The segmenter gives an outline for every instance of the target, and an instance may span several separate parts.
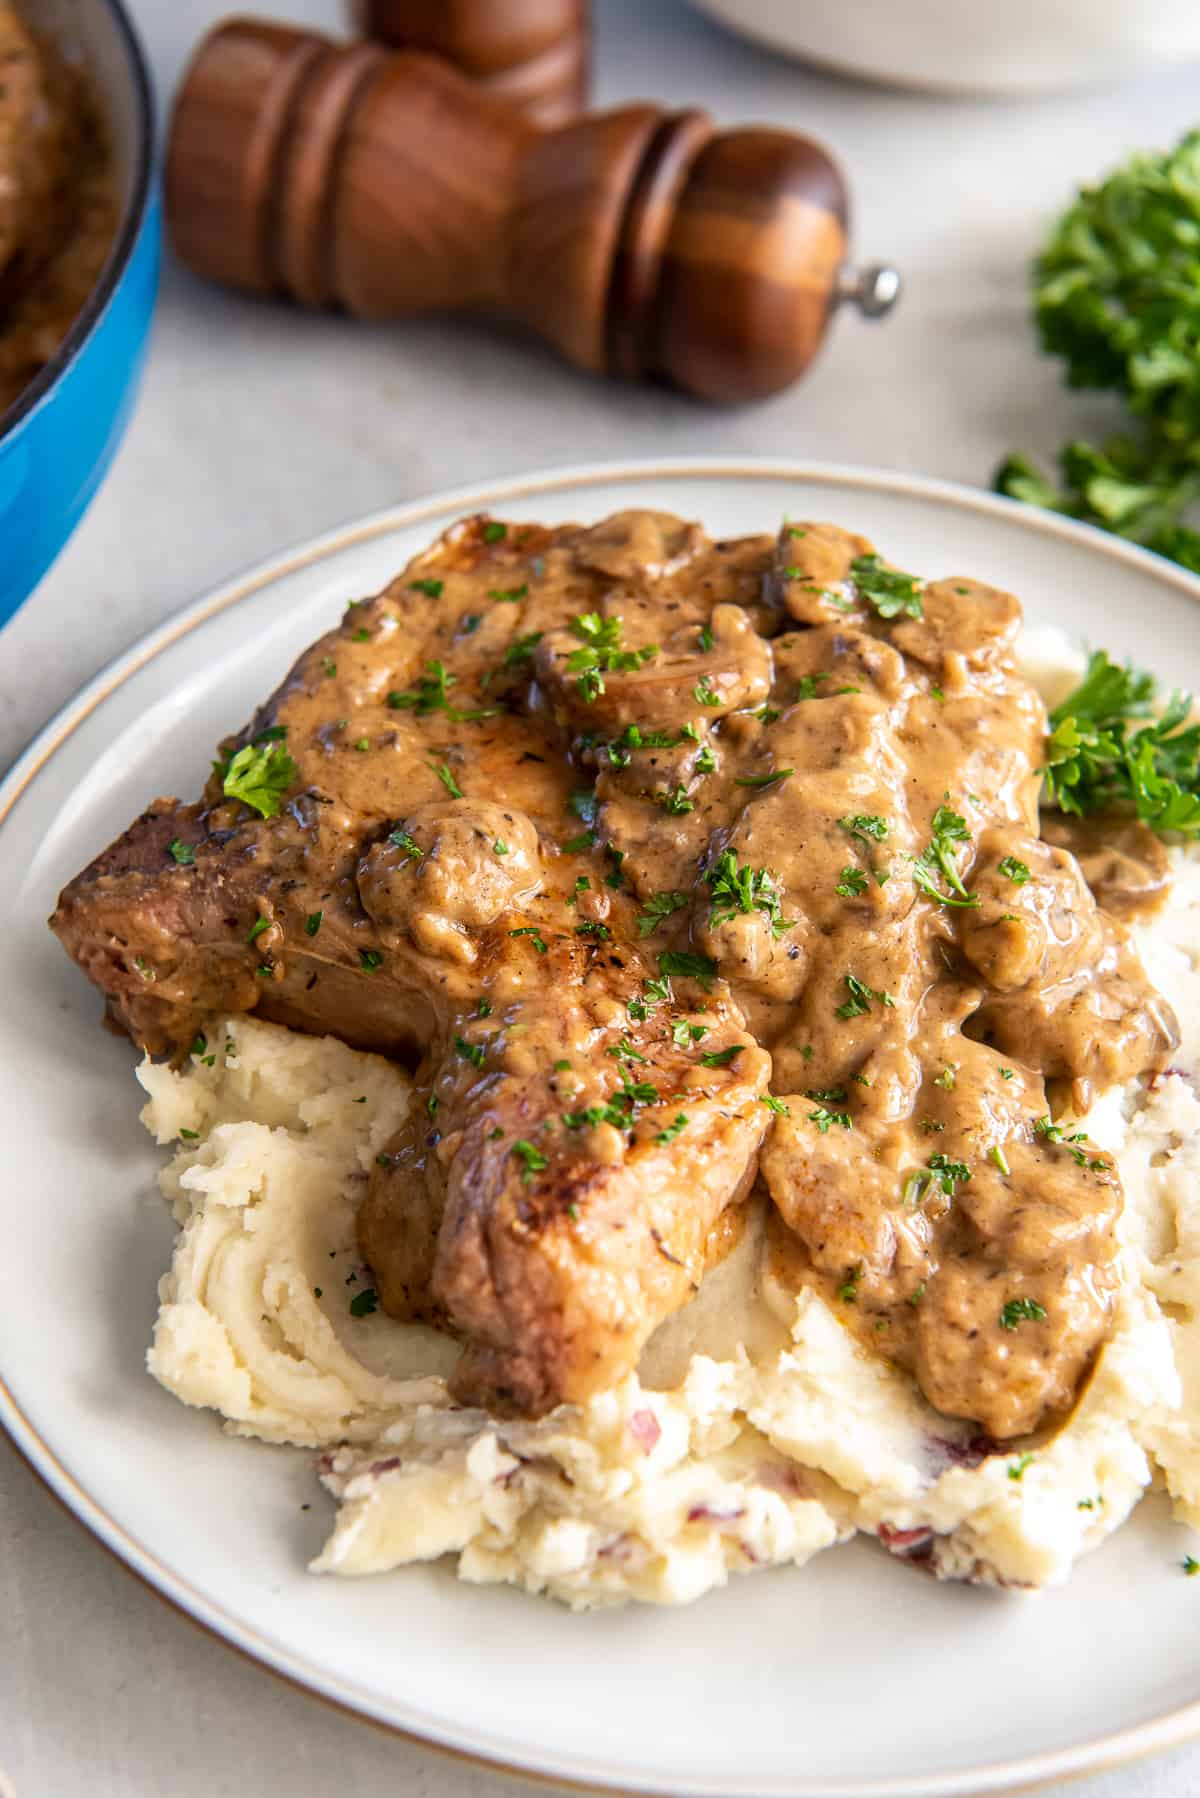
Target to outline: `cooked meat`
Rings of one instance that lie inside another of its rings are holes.
[[[693,1291],[758,1173],[773,1200],[777,1267],[819,1288],[872,1348],[911,1369],[933,1403],[1004,1438],[1068,1407],[1110,1322],[1120,1188],[1107,1159],[1051,1120],[1047,1091],[1072,1099],[1160,1064],[1175,1040],[1175,1022],[1069,852],[1039,840],[1037,801],[1045,712],[1012,661],[1020,608],[1010,596],[965,579],[923,584],[884,566],[866,541],[822,524],[721,544],[674,517],[636,511],[583,530],[464,522],[306,654],[245,731],[226,742],[199,804],[161,800],[65,890],[52,924],[130,1034],[156,1052],[182,1053],[213,1011],[245,1010],[414,1060],[415,1110],[374,1169],[358,1232],[386,1311],[433,1320],[463,1336],[458,1396],[531,1414],[604,1388],[632,1366],[651,1329]]]

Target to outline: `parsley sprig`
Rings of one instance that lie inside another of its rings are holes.
[[[776,876],[766,869],[740,865],[734,850],[726,848],[703,876],[711,892],[710,925],[715,927],[740,914],[749,915],[757,911],[763,912],[769,921],[773,936],[777,938],[795,923],[782,917],[782,896]]]
[[[244,746],[223,763],[215,763],[214,768],[220,779],[225,797],[241,801],[266,819],[278,815],[284,794],[297,777],[299,769],[280,740]]]
[[[649,896],[638,918],[639,936],[644,937],[659,929],[666,918],[690,903],[691,895],[687,892],[674,890],[660,892]]]
[[[854,559],[850,566],[850,576],[861,593],[882,619],[890,620],[902,614],[918,619],[923,616],[922,592],[925,584],[919,577],[886,566],[877,554],[868,554]]]
[[[606,618],[597,612],[576,615],[568,626],[584,646],[568,655],[567,668],[578,675],[577,690],[586,703],[590,703],[606,691],[605,672],[631,672],[657,656],[658,648],[654,644],[633,650],[620,647],[623,622],[619,616]]]
[[[1158,832],[1200,833],[1200,724],[1188,724],[1192,703],[1190,694],[1173,693],[1159,717],[1151,716],[1157,689],[1153,675],[1129,666],[1116,665],[1103,650],[1092,653],[1083,682],[1050,713],[1051,734],[1046,746],[1046,800],[1062,811],[1081,816],[1113,806],[1131,806],[1138,817]],[[1147,720],[1134,729],[1135,720]]]
[[[959,873],[955,859],[955,845],[972,840],[965,819],[946,805],[938,806],[932,820],[930,843],[913,864],[913,882],[925,896],[946,907],[974,908],[979,906],[978,896],[969,893]],[[939,883],[939,874],[951,891],[947,892]]]

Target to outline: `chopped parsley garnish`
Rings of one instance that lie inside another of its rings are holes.
[[[837,1295],[838,1299],[845,1303],[856,1303],[858,1286],[861,1280],[863,1269],[859,1266],[849,1271],[843,1284],[838,1288]]]
[[[660,974],[667,980],[673,976],[695,979],[708,990],[717,972],[717,964],[709,957],[689,952],[671,952],[660,953],[657,958]],[[645,985],[647,996],[658,983],[648,980]],[[656,999],[664,1000],[670,997],[669,991],[653,994]]]
[[[180,1127],[178,1134],[181,1139],[187,1141],[193,1141],[198,1140],[199,1132],[184,1127]]]
[[[376,1312],[378,1308],[378,1298],[375,1289],[368,1287],[359,1292],[351,1299],[349,1307],[350,1314],[357,1318],[365,1317]]]
[[[267,819],[279,814],[283,795],[299,774],[297,765],[279,741],[274,740],[262,746],[247,745],[233,755],[225,764],[215,764],[225,797],[240,801]]]
[[[782,713],[776,708],[765,704],[754,712],[753,716],[765,726],[769,726],[778,720]]]
[[[354,747],[357,752],[367,752],[370,748],[370,739],[364,736],[355,742]]]
[[[409,859],[418,860],[422,858],[425,853],[421,847],[409,833],[398,828],[389,833],[387,842],[402,850]]]
[[[507,535],[507,525],[498,521],[490,521],[483,526],[482,536],[485,542],[490,544],[504,540]]]
[[[818,1106],[809,1114],[809,1121],[816,1125],[819,1132],[824,1136],[834,1123],[847,1130],[853,1129],[850,1112],[843,1110],[830,1110],[823,1106]]]
[[[738,914],[749,915],[759,910],[765,914],[775,938],[791,927],[795,921],[782,918],[782,897],[776,877],[768,870],[740,866],[734,850],[726,848],[703,877],[711,892],[710,926],[718,926]]]
[[[493,1007],[490,1000],[485,997],[481,997],[476,1008],[476,1016],[480,1018],[485,1018],[492,1015]]]
[[[672,1040],[675,1046],[682,1048],[688,1048],[703,1038],[708,1032],[708,1026],[689,1023],[685,1020],[679,1020],[672,1026]]]
[[[485,1055],[484,1045],[469,1042],[460,1035],[455,1035],[454,1040],[454,1047],[459,1056],[478,1068],[482,1066]]]
[[[1043,1321],[1047,1315],[1045,1308],[1037,1301],[1026,1297],[1006,1301],[999,1315],[999,1323],[1001,1328],[1009,1332],[1014,1332],[1022,1321]]]
[[[717,759],[710,745],[705,743],[696,755],[694,762],[695,771],[700,774],[708,774],[716,771],[718,766]],[[743,782],[739,784],[749,784]]]
[[[714,637],[711,628],[706,625],[701,629],[699,639],[699,648],[705,653],[710,653],[714,646]]]
[[[1005,856],[998,864],[998,872],[1014,884],[1020,886],[1028,883],[1031,878],[1031,871],[1025,862],[1012,856]]]
[[[886,841],[889,830],[888,822],[882,817],[874,814],[850,814],[839,818],[838,824],[841,829],[868,847],[873,843]]]
[[[953,1090],[956,1084],[956,1077],[957,1067],[955,1063],[946,1066],[933,1082],[934,1085],[945,1090]]]
[[[850,577],[881,618],[889,620],[903,614],[919,619],[923,616],[922,593],[924,581],[910,574],[885,566],[876,553],[855,558],[850,567]]]
[[[482,621],[482,615],[476,614],[467,614],[460,620],[460,627],[464,634],[474,634],[478,629]]]
[[[168,851],[177,865],[187,867],[193,866],[195,862],[195,851],[193,846],[184,842],[178,837],[169,842]]]
[[[706,707],[718,707],[721,703],[720,696],[713,687],[707,674],[695,686],[693,690],[694,697],[699,704]]]
[[[741,777],[736,778],[735,785],[750,788],[765,788],[790,778],[796,770],[789,768],[766,774]]]
[[[444,584],[442,580],[431,577],[425,577],[409,582],[409,588],[431,598],[436,599],[441,597],[444,589]]]
[[[987,1159],[1006,1177],[1011,1175],[1011,1169],[1002,1146],[994,1145],[988,1152]]]
[[[547,945],[538,927],[534,926],[517,927],[509,931],[510,937],[522,937],[527,936],[531,938],[533,947],[538,954],[547,954]]]
[[[678,816],[692,812],[695,808],[694,803],[688,796],[686,787],[679,782],[673,789],[655,794],[655,801],[662,806],[669,815]]]
[[[1078,1131],[1067,1133],[1061,1126],[1055,1125],[1048,1114],[1035,1119],[1033,1127],[1036,1135],[1049,1143],[1065,1147],[1077,1165],[1095,1172],[1108,1172],[1108,1163],[1101,1157],[1091,1157],[1082,1146],[1090,1140],[1087,1133]]]
[[[971,1178],[971,1171],[967,1165],[952,1160],[942,1153],[937,1153],[930,1157],[928,1168],[937,1178],[945,1194],[952,1196],[957,1185],[969,1182]]]
[[[1007,1470],[1007,1476],[1011,1481],[1020,1482],[1027,1468],[1033,1463],[1034,1457],[1032,1453],[1026,1452],[1019,1457],[1016,1461],[1009,1464]]]
[[[894,999],[885,992],[870,988],[851,973],[846,973],[843,978],[848,990],[848,998],[842,1005],[835,1007],[835,1014],[844,1020],[868,1014],[872,1000],[886,1007],[894,1007]]]
[[[622,619],[618,617],[605,618],[594,612],[574,616],[568,627],[584,646],[568,655],[567,670],[578,675],[577,690],[587,704],[606,691],[605,672],[628,672],[636,669],[657,655],[657,645],[646,646],[635,651],[621,648]]]
[[[1150,674],[1112,663],[1104,651],[1092,654],[1083,682],[1049,714],[1052,731],[1047,743],[1045,775],[1047,800],[1064,812],[1084,815],[1113,806],[1131,804],[1138,818],[1159,832],[1176,831],[1192,836],[1200,832],[1200,722],[1182,729],[1191,715],[1191,695],[1174,692],[1161,715],[1132,730],[1131,720],[1150,719],[1157,685]]]
[[[971,1170],[966,1164],[954,1161],[941,1152],[932,1155],[927,1166],[914,1171],[905,1183],[903,1194],[905,1203],[916,1204],[932,1182],[938,1185],[946,1196],[953,1197],[957,1185],[969,1182],[971,1178]]]
[[[361,642],[370,640],[371,636],[370,630],[366,627],[360,627],[352,633],[352,641]]]
[[[700,1057],[701,1065],[708,1068],[717,1068],[729,1066],[743,1050],[744,1045],[735,1044],[721,1050],[705,1052]]]
[[[493,852],[499,857],[507,856],[510,852],[508,844],[501,839],[496,839],[493,845]]]
[[[568,800],[569,808],[592,830],[597,822],[599,802],[593,789],[584,789],[573,792]]]
[[[505,667],[514,666],[532,660],[534,649],[542,641],[543,632],[537,631],[522,636],[506,648],[503,661]]]
[[[373,972],[378,970],[383,964],[383,956],[381,952],[374,950],[360,950],[359,955],[360,966],[364,971]]]
[[[676,747],[685,740],[698,740],[698,733],[694,726],[685,725],[677,735],[667,731],[646,730],[634,723],[629,723],[619,737],[602,746],[602,754],[611,766],[622,768],[630,764],[633,751],[648,748],[669,748]],[[591,747],[591,742],[585,735],[584,746]]]
[[[829,674],[823,672],[812,675],[806,675],[799,678],[796,688],[794,698],[794,702],[801,702],[821,697],[817,690],[820,683],[827,681],[831,678]]]
[[[537,1173],[548,1167],[548,1158],[527,1139],[519,1139],[513,1143],[510,1153],[523,1161],[522,1180],[528,1184]]]
[[[639,936],[644,937],[656,931],[665,919],[690,903],[691,893],[679,891],[664,891],[648,897],[638,918]]]
[[[156,981],[156,975],[154,970],[146,959],[139,955],[134,958],[134,968],[142,979],[148,982]]]
[[[580,854],[588,851],[595,845],[595,837],[593,832],[587,831],[576,836],[562,845],[563,852],[570,854]]]
[[[768,1092],[767,1094],[760,1095],[760,1101],[768,1110],[777,1115],[790,1116],[789,1109],[786,1104]]]
[[[426,662],[424,674],[419,678],[415,689],[405,691],[389,691],[386,704],[392,709],[402,710],[410,709],[421,715],[440,710],[445,712],[454,721],[472,721],[495,715],[494,709],[483,708],[462,710],[451,704],[448,697],[450,688],[457,684],[457,677],[448,671],[440,659]]]
[[[842,897],[849,898],[860,896],[870,886],[866,877],[860,870],[847,865],[841,871],[840,879],[834,890]]]
[[[639,1022],[645,1021],[652,1009],[658,1004],[671,1002],[673,998],[669,977],[664,976],[660,978],[651,977],[643,981],[643,997],[631,1000],[627,1006],[629,1016]]]
[[[321,663],[322,672],[327,678],[336,676],[337,670],[336,662],[332,658],[324,657]]]
[[[1183,1559],[1182,1566],[1185,1574],[1190,1577],[1196,1575],[1200,1570],[1200,1562],[1190,1554]]]
[[[260,915],[250,927],[246,939],[247,943],[253,943],[257,938],[271,927],[271,921],[269,917]]]
[[[965,818],[945,805],[941,805],[935,813],[931,825],[932,834],[930,844],[914,862],[913,882],[924,895],[942,905],[964,908],[978,908],[979,896],[968,893],[960,875],[954,858],[954,844],[971,841]],[[939,884],[939,873],[951,891],[946,893]]]
[[[488,590],[488,597],[497,603],[520,603],[528,594],[528,583],[523,583],[517,587],[509,589],[500,588]]]
[[[671,1124],[656,1134],[654,1140],[659,1145],[667,1145],[674,1141],[688,1124],[689,1120],[686,1114],[679,1113]]]
[[[464,796],[448,764],[444,762],[438,765],[428,764],[430,771],[434,773],[451,797],[460,799]]]
[[[585,919],[575,926],[575,935],[594,937],[599,940],[610,940],[612,933],[608,926],[600,922]]]
[[[304,928],[307,936],[314,937],[319,933],[323,920],[323,910],[319,910],[306,916]]]
[[[806,1089],[806,1097],[812,1101],[822,1104],[839,1104],[845,1102],[848,1096],[846,1088],[839,1086],[826,1089]]]

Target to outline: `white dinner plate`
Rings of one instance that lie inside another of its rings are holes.
[[[775,529],[781,517],[828,519],[868,535],[898,564],[931,575],[967,573],[1018,591],[1031,615],[1149,665],[1170,683],[1200,684],[1200,580],[1099,534],[965,489],[884,473],[805,465],[696,463],[605,468],[513,480],[384,513],[286,554],[206,598],[149,636],[94,681],[36,741],[0,790],[1,991],[0,1419],[45,1481],[98,1537],[185,1612],[249,1654],[326,1698],[461,1755],[589,1787],[735,1798],[933,1798],[1019,1789],[1169,1745],[1200,1731],[1200,1585],[1180,1572],[1191,1542],[1154,1499],[1108,1545],[1084,1561],[1070,1587],[1031,1600],[933,1582],[864,1540],[822,1555],[806,1569],[757,1573],[681,1611],[638,1607],[581,1617],[508,1589],[467,1587],[438,1565],[353,1583],[306,1573],[333,1513],[306,1454],[224,1438],[212,1416],[179,1406],[142,1366],[173,1227],[152,1186],[160,1157],[140,1128],[131,1047],[100,1030],[98,998],[44,928],[60,886],[159,793],[196,794],[218,738],[242,722],[309,641],[336,622],[347,600],[374,591],[455,515],[485,507],[515,519],[592,520],[625,505],[655,506],[700,518],[716,535]]]

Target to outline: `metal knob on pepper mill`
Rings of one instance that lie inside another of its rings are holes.
[[[417,50],[442,56],[492,94],[537,123],[548,126],[559,123],[583,109],[587,96],[590,37],[588,0],[359,0],[353,14],[368,36],[399,49]]]
[[[820,145],[797,134],[761,127],[718,132],[706,114],[637,104],[540,130],[439,60],[370,44],[338,45],[314,33],[240,18],[220,25],[199,47],[181,85],[171,123],[166,176],[168,225],[176,252],[196,273],[248,290],[378,320],[457,310],[520,320],[577,366],[600,375],[661,379],[710,402],[738,403],[774,394],[804,373],[840,300],[852,298],[869,317],[883,313],[895,298],[899,280],[891,269],[847,270],[847,190],[836,164]]]

